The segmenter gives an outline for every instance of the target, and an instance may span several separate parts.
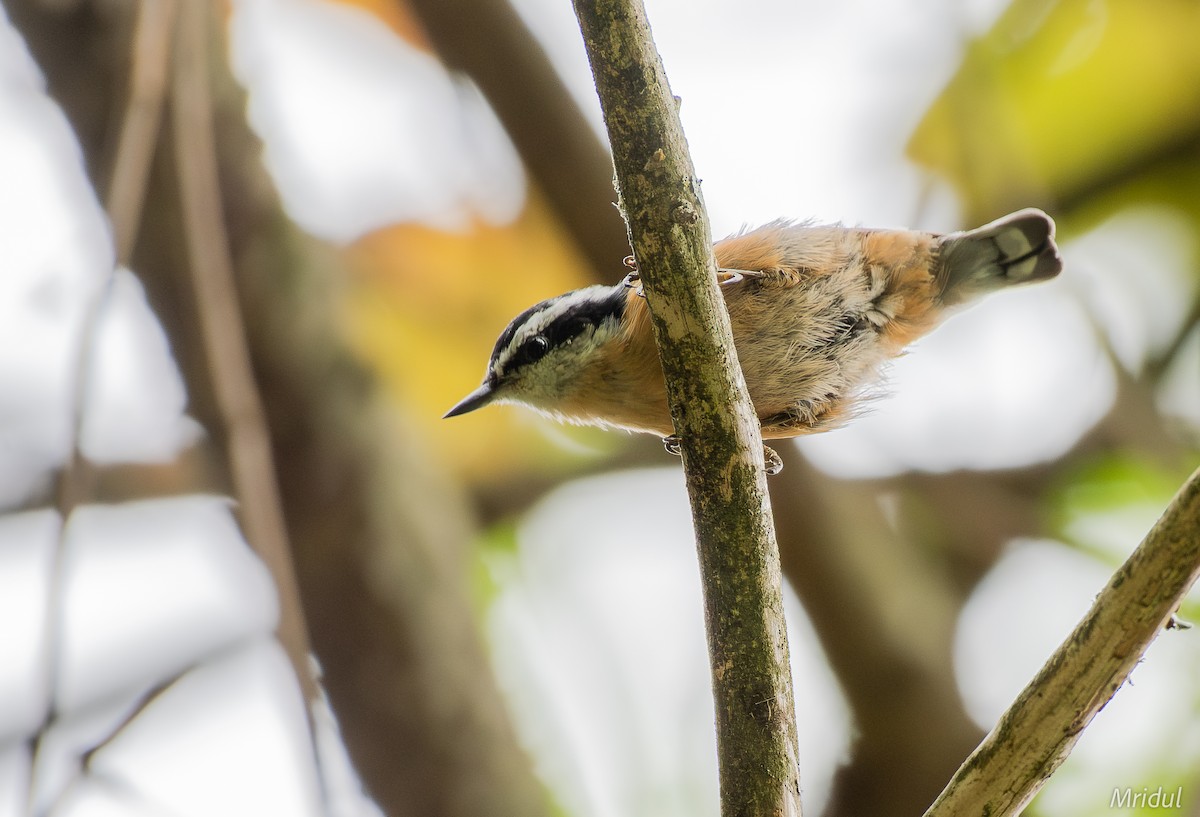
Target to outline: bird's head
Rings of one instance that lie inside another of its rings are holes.
[[[553,414],[562,400],[572,392],[584,370],[596,360],[601,349],[621,333],[628,290],[618,284],[614,287],[595,286],[573,291],[534,305],[513,319],[499,337],[492,352],[482,384],[447,412],[446,418],[470,412],[494,402],[518,402]]]

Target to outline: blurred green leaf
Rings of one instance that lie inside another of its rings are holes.
[[[505,520],[486,530],[477,542],[477,546],[472,553],[471,570],[471,595],[478,612],[483,614],[496,599],[511,573],[516,570],[519,541],[517,520]]]
[[[990,31],[970,44],[959,71],[926,114],[909,144],[909,154],[918,162],[947,177],[956,186],[973,221],[1028,203],[1081,200],[1099,187],[1136,175],[1140,168],[1183,155],[1195,158],[1200,132],[1200,4],[1190,0],[1017,0]]]
[[[1133,550],[1170,502],[1186,474],[1163,467],[1145,459],[1121,453],[1114,453],[1091,461],[1065,476],[1061,487],[1049,495],[1052,528],[1063,540],[1094,554],[1113,565],[1120,563]]]

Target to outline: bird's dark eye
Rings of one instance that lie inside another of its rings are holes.
[[[535,335],[524,342],[519,349],[517,356],[521,364],[526,364],[534,362],[544,357],[548,350],[550,345],[548,340],[545,336],[539,335]]]

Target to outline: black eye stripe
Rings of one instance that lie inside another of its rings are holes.
[[[597,287],[572,293],[542,302],[524,311],[513,320],[499,337],[492,353],[492,367],[502,360],[498,367],[506,374],[538,360],[551,350],[571,344],[575,339],[598,326],[607,319],[621,319],[628,291],[621,286],[611,288]],[[513,349],[513,344],[522,331],[541,318],[548,310],[563,309],[560,313]],[[561,303],[565,298],[574,300],[564,309]]]
[[[590,317],[567,315],[553,322],[545,328],[544,334],[550,341],[552,347],[565,344],[597,325]]]

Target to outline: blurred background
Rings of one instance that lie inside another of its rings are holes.
[[[680,466],[654,439],[559,426],[510,406],[442,422],[443,412],[478,384],[496,334],[525,306],[574,287],[621,279],[626,246],[595,94],[569,3],[509,0],[0,0],[0,815],[458,815],[605,817],[717,815],[715,744],[698,578]],[[1196,464],[1200,438],[1200,6],[1189,0],[786,0],[646,0],[718,237],[779,217],[953,231],[1032,205],[1055,216],[1067,269],[1055,282],[995,297],[957,316],[896,363],[870,413],[844,429],[781,447],[787,469],[770,483],[786,577],[806,814],[919,814],[1085,610]],[[1114,789],[1184,791],[1181,813],[1200,815],[1200,635],[1165,632],[1027,813],[1060,817],[1110,813]]]

